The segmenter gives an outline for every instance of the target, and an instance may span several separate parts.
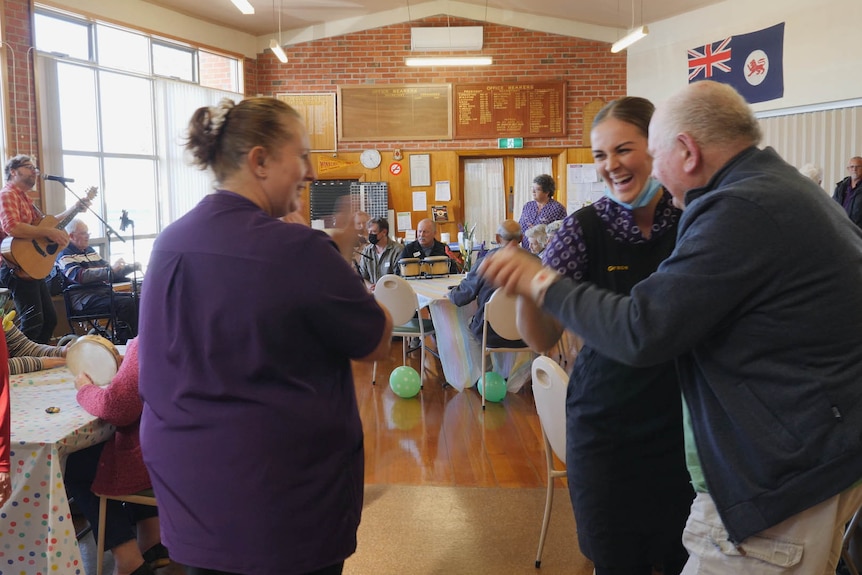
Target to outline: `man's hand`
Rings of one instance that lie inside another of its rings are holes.
[[[46,228],[44,231],[44,237],[50,242],[58,244],[61,250],[69,244],[70,240],[69,236],[66,231],[54,228]]]
[[[484,258],[477,273],[496,286],[503,287],[506,293],[531,297],[530,284],[532,279],[543,267],[541,260],[513,243]]]
[[[77,212],[85,212],[92,202],[92,200],[88,197],[82,199],[77,202],[75,207]]]
[[[11,478],[9,473],[4,472],[0,472],[0,506],[3,506],[7,500],[11,497]]]
[[[111,268],[114,275],[122,275],[125,270],[126,263],[123,258],[119,258],[114,264]]]

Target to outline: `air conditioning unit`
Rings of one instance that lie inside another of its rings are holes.
[[[453,27],[435,27],[411,28],[411,50],[416,51],[474,51],[481,50],[483,46],[483,27],[479,26]]]

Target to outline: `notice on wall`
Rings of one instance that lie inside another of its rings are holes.
[[[562,82],[544,83],[482,84],[455,84],[453,93],[454,121],[454,135],[455,139],[476,138],[525,137],[547,137],[562,136],[566,134],[566,83]]]
[[[427,211],[427,193],[423,191],[412,192],[412,211]]]
[[[567,164],[567,213],[571,213],[600,199],[604,194],[605,184],[599,177],[594,164]]]
[[[435,183],[435,200],[445,202],[451,201],[451,189],[449,181],[439,181]]]
[[[307,130],[312,151],[336,151],[336,93],[278,93],[276,98],[285,102],[295,109],[303,118]]]
[[[451,84],[426,84],[374,85],[363,84],[338,86],[338,131],[340,141],[379,141],[403,139],[420,140],[442,140],[451,139],[452,128]]]
[[[411,212],[397,212],[397,231],[404,231],[408,230],[412,228]]]

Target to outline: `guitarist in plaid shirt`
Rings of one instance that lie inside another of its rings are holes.
[[[35,185],[39,170],[28,155],[16,155],[7,162],[4,170],[6,183],[0,192],[0,240],[10,236],[17,238],[42,238],[55,243],[62,249],[70,242],[69,237],[65,230],[49,226],[37,227],[45,215],[35,206],[27,194]],[[57,323],[57,317],[46,282],[39,278],[23,278],[4,261],[0,265],[0,284],[10,289],[18,315],[21,319],[20,330],[30,339],[38,343],[48,343]],[[85,210],[86,206],[79,202],[56,217],[62,219],[75,212]]]

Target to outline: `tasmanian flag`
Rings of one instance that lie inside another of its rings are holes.
[[[783,52],[784,22],[768,28],[747,34],[736,35],[696,48],[688,50],[688,59],[689,83],[707,79],[730,84],[750,103],[769,101],[783,96]]]

